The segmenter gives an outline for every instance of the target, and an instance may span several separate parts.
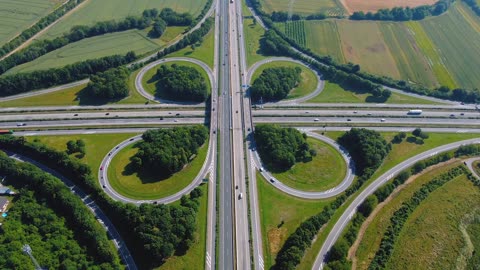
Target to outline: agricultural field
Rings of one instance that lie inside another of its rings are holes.
[[[294,14],[307,15],[320,13],[324,13],[330,16],[339,16],[343,15],[345,11],[342,5],[339,0],[299,0],[295,1],[289,0],[261,0],[262,8],[266,13],[271,13],[275,11],[282,11],[296,13]]]
[[[281,29],[287,36],[291,38],[297,43],[303,46],[306,46],[306,38],[305,25],[305,21],[301,20],[302,21],[291,21],[283,23],[278,23],[279,27],[283,27]]]
[[[64,0],[0,0],[0,46],[6,43],[20,33],[50,13],[57,7],[63,4]]]
[[[59,36],[68,31],[74,26],[79,25],[91,25],[99,21],[114,20],[119,20],[129,16],[138,16],[146,9],[156,8],[160,10],[166,7],[168,7],[178,12],[189,12],[194,16],[198,16],[206,3],[206,0],[200,0],[196,1],[190,0],[185,1],[169,0],[89,0],[84,4],[78,10],[66,17],[59,23],[55,25],[39,38],[42,39],[52,39]]]
[[[44,55],[30,62],[18,66],[10,70],[5,74],[11,74],[21,72],[26,72],[51,68],[60,67],[77,62],[89,59],[93,59],[116,54],[125,54],[130,51],[133,51],[139,55],[147,53],[160,48],[158,44],[152,40],[146,37],[144,32],[137,30],[129,30],[129,31],[107,34],[86,39],[73,43]]]
[[[341,0],[341,1],[348,13],[352,13],[356,11],[373,12],[377,11],[380,9],[384,9],[398,7],[415,7],[423,5],[431,5],[437,2],[437,0],[410,0],[406,1],[402,0],[391,0],[387,1],[381,0],[366,1],[362,0]]]
[[[411,215],[405,224],[395,244],[395,248],[386,269],[412,269],[413,264],[418,269],[432,268],[433,269],[458,268],[459,258],[466,254],[468,233],[461,231],[460,226],[469,215],[479,215],[476,207],[480,201],[480,190],[476,187],[464,176],[460,176],[446,184],[430,194]],[[391,215],[400,207],[401,203],[409,199],[415,191],[419,189],[421,185],[428,182],[434,177],[461,163],[457,161],[445,166],[439,166],[420,175],[389,201],[379,211],[367,228],[364,236],[361,241],[356,254],[357,262],[357,269],[367,269],[374,253],[377,249],[384,232],[389,224]],[[464,224],[467,228],[469,224]]]
[[[346,63],[345,59],[344,54],[341,48],[340,38],[336,23],[333,21],[328,20],[326,21],[309,21],[305,23],[306,46],[316,53],[320,55],[329,55],[336,61],[342,63]]]

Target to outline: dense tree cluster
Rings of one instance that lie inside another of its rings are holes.
[[[162,36],[165,31],[167,27],[167,26],[164,20],[158,19],[159,20],[155,21],[151,29],[148,34],[150,38],[158,38]]]
[[[21,73],[0,77],[0,96],[9,96],[37,89],[47,88],[52,86],[69,83],[78,80],[84,79],[95,73],[102,72],[112,68],[124,65],[136,59],[135,53],[130,52],[123,56],[119,55],[109,56],[101,58],[79,62],[60,68],[53,68],[41,71],[35,71],[27,73]]]
[[[136,262],[140,269],[152,268],[159,265],[175,251],[185,251],[192,242],[195,226],[196,214],[198,210],[198,202],[197,198],[202,195],[200,191],[193,191],[189,198],[183,196],[180,206],[172,205],[144,205],[140,208],[134,205],[114,201],[103,192],[93,175],[90,167],[73,158],[69,157],[66,153],[57,151],[38,142],[34,143],[27,142],[24,137],[0,136],[0,148],[9,150],[26,155],[57,171],[72,181],[90,195],[114,224],[129,247],[130,252],[132,252]],[[0,175],[6,175],[7,169],[14,167],[9,163],[5,166],[0,168]],[[27,171],[21,171],[25,173],[35,171],[34,167]],[[67,187],[67,193],[74,196]],[[49,187],[44,192],[52,192]],[[44,191],[40,186],[39,191]],[[24,180],[29,181],[30,177]]]
[[[85,144],[85,143],[83,140],[79,139],[80,140],[72,141],[74,140],[70,140],[66,143],[67,149],[67,154],[79,153],[82,158],[86,153]]]
[[[144,169],[150,172],[154,172],[158,175],[162,175],[167,176],[179,171],[190,161],[192,156],[196,155],[200,146],[204,144],[208,136],[208,129],[204,126],[199,125],[195,126],[166,129],[149,130],[142,135],[143,141],[139,143],[139,150],[136,155],[131,159],[137,169]]]
[[[160,19],[161,18],[170,26],[187,26],[191,25],[193,21],[193,17],[188,13],[182,13],[180,14],[174,11],[170,8],[165,8],[161,11],[160,15]]]
[[[51,175],[44,172],[31,164],[25,163],[15,164],[14,160],[2,153],[0,156],[0,174],[6,177],[7,184],[11,185],[18,189],[23,188],[34,191],[35,197],[44,202],[57,213],[62,216],[68,221],[70,229],[74,232],[75,237],[80,244],[85,246],[88,252],[94,259],[97,264],[102,264],[111,269],[118,265],[119,259],[104,230],[87,207],[83,203],[81,199],[70,191],[71,190],[59,180]]]
[[[459,176],[468,172],[466,168],[462,166],[458,166],[449,170],[449,171],[434,178],[429,182],[425,184],[418,190],[408,200],[403,203],[397,211],[396,210],[390,219],[390,224],[387,228],[384,234],[379,247],[368,269],[384,269],[392,253],[394,245],[406,221],[410,215],[423,200],[427,198],[429,194],[437,189],[449,181]]]
[[[61,7],[55,10],[47,16],[42,18],[36,23],[29,28],[25,30],[19,35],[4,45],[0,49],[0,57],[4,56],[22,44],[27,40],[55,21],[61,17],[66,13],[74,8],[83,2],[85,0],[71,0]]]
[[[350,87],[378,94],[382,88],[379,84],[423,95],[433,96],[439,98],[467,102],[471,103],[480,102],[480,89],[471,89],[471,90],[459,88],[451,90],[445,86],[440,87],[436,89],[430,89],[418,84],[413,84],[403,80],[396,80],[392,78],[384,76],[380,76],[360,71],[360,67],[351,63],[343,64],[335,62],[331,56],[319,56],[310,49],[303,46],[295,42],[295,40],[288,38],[283,32],[278,29],[268,15],[261,10],[261,4],[259,0],[251,0],[252,5],[258,15],[259,14],[266,26],[272,29],[266,32],[265,38],[268,42],[263,39],[261,45],[269,45],[262,47],[262,51],[266,47],[265,53],[275,52],[276,55],[286,55],[300,60],[310,65],[325,75],[325,79],[338,83],[344,87]],[[381,98],[385,99],[389,95],[387,91],[385,95],[382,93]],[[305,56],[291,48],[292,47],[308,56]],[[271,30],[276,35],[268,34]],[[282,44],[276,47],[275,44]]]
[[[399,133],[395,135],[391,142],[392,143],[397,144],[401,143],[406,137],[408,135],[404,132],[399,132]]]
[[[262,99],[263,101],[280,100],[287,97],[290,91],[294,88],[300,83],[301,79],[301,73],[302,71],[300,67],[276,67],[274,68],[268,68],[264,70],[259,77],[255,79],[255,80],[250,88],[251,94],[252,99],[256,101]]]
[[[424,139],[428,139],[429,137],[428,133],[424,132],[421,128],[417,128],[413,130],[412,133],[413,136],[418,137],[423,140]]]
[[[207,82],[203,75],[198,70],[193,67],[174,64],[172,65],[161,65],[154,78],[158,80],[156,84],[157,90],[157,94],[163,95],[172,100],[190,101],[201,102],[206,100],[208,96],[208,89]]]
[[[391,149],[391,145],[385,141],[385,139],[376,131],[364,129],[353,128],[338,138],[339,145],[340,144],[347,149],[355,162],[357,170],[361,173],[366,169],[374,170],[379,167],[384,159]]]
[[[355,20],[371,20],[394,21],[400,21],[421,20],[429,16],[437,16],[445,12],[449,7],[452,1],[448,0],[441,0],[430,6],[424,5],[412,8],[408,7],[395,7],[391,9],[381,9],[374,13],[369,12],[365,13],[362,11],[354,12],[350,17],[350,19]]]
[[[277,125],[266,124],[262,124],[256,126],[254,135],[258,151],[264,163],[273,170],[278,171],[284,171],[290,169],[296,162],[309,161],[317,154],[309,145],[306,140],[307,136],[301,133],[296,129],[292,128],[283,128]]]
[[[465,3],[470,6],[473,11],[474,11],[476,15],[480,16],[480,6],[476,0],[464,0]]]
[[[129,90],[127,86],[127,82],[130,74],[129,70],[125,67],[121,66],[122,67],[114,68],[110,69],[104,72],[97,73],[96,75],[91,76],[90,81],[87,87],[87,91],[89,95],[95,98],[107,100],[118,100],[127,97],[129,94]]]
[[[14,201],[14,206],[9,209],[8,216],[2,223],[2,232],[0,235],[0,268],[5,269],[24,269],[25,263],[29,261],[28,256],[19,248],[28,243],[34,252],[34,255],[41,266],[50,269],[95,269],[94,264],[91,257],[87,255],[85,250],[76,241],[73,232],[62,218],[40,201],[36,200],[32,192],[22,188]]]
[[[480,155],[480,145],[476,144],[471,144],[473,145],[466,145],[459,147],[459,149],[455,152],[455,156],[467,156],[476,155]]]

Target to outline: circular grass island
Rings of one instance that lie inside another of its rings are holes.
[[[287,171],[279,173],[272,173],[273,176],[284,184],[292,188],[303,191],[325,191],[339,185],[346,176],[347,169],[347,165],[341,154],[332,146],[329,144],[320,140],[309,137],[308,136],[307,141],[313,150],[314,149],[317,153],[310,162],[299,162],[297,163]]]
[[[153,96],[168,100],[177,101],[194,101],[192,100],[181,100],[173,96],[169,95],[158,86],[159,78],[156,78],[156,74],[159,69],[163,66],[172,67],[172,65],[176,65],[179,67],[187,67],[192,68],[200,74],[203,78],[205,82],[206,88],[206,96],[210,95],[211,91],[211,83],[209,79],[208,75],[204,69],[198,65],[194,63],[183,61],[173,61],[157,65],[146,72],[142,79],[142,84],[145,90]]]
[[[135,172],[131,168],[131,159],[139,150],[137,146],[138,142],[128,146],[121,150],[113,158],[108,168],[108,177],[109,183],[113,189],[121,195],[132,199],[143,200],[151,200],[160,199],[174,194],[180,191],[190,184],[199,173],[206,158],[208,150],[208,139],[198,150],[198,154],[180,171],[168,177],[163,179],[159,176]]]
[[[269,62],[258,67],[252,75],[250,82],[251,85],[262,73],[265,69],[282,67],[293,68],[298,67],[302,70],[300,75],[301,79],[299,85],[291,90],[290,91],[286,98],[282,99],[284,100],[295,99],[303,97],[308,95],[315,91],[319,83],[318,78],[312,70],[305,66],[301,64],[293,62],[287,61],[272,61],[274,62]]]

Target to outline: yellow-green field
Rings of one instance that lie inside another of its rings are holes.
[[[86,0],[87,2],[80,7],[80,8],[47,31],[40,39],[51,39],[57,37],[70,30],[73,26],[80,25],[91,25],[96,22],[110,20],[119,20],[129,16],[140,16],[145,9],[156,8],[160,10],[166,7],[168,7],[178,12],[188,12],[195,16],[199,14],[203,8],[207,0],[186,0],[182,1],[172,0]]]
[[[0,0],[0,46],[12,39],[26,29],[50,13],[65,1],[59,0]]]
[[[85,39],[78,42],[73,43],[44,55],[30,62],[21,65],[9,70],[6,74],[11,74],[21,72],[27,72],[51,68],[60,67],[77,62],[92,59],[118,54],[123,55],[130,51],[134,51],[137,55],[141,55],[159,49],[168,42],[167,38],[172,39],[181,33],[182,28],[168,28],[164,36],[157,40],[150,39],[146,35],[148,31],[132,30],[108,34]]]
[[[335,21],[310,21],[305,24],[305,28],[307,44],[307,47],[311,49],[315,52],[321,55],[329,55],[336,61],[341,63],[345,63],[345,59],[344,54],[341,48],[340,38],[338,30]]]
[[[290,11],[296,14],[307,15],[320,13],[324,13],[330,16],[338,16],[343,15],[345,11],[342,4],[337,0],[299,0],[295,1],[287,0],[261,0],[262,8],[266,13],[271,13],[275,11],[281,11],[288,12]]]

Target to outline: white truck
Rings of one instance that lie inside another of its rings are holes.
[[[409,110],[407,114],[410,115],[421,115],[423,111],[418,109],[412,109],[414,110]]]

